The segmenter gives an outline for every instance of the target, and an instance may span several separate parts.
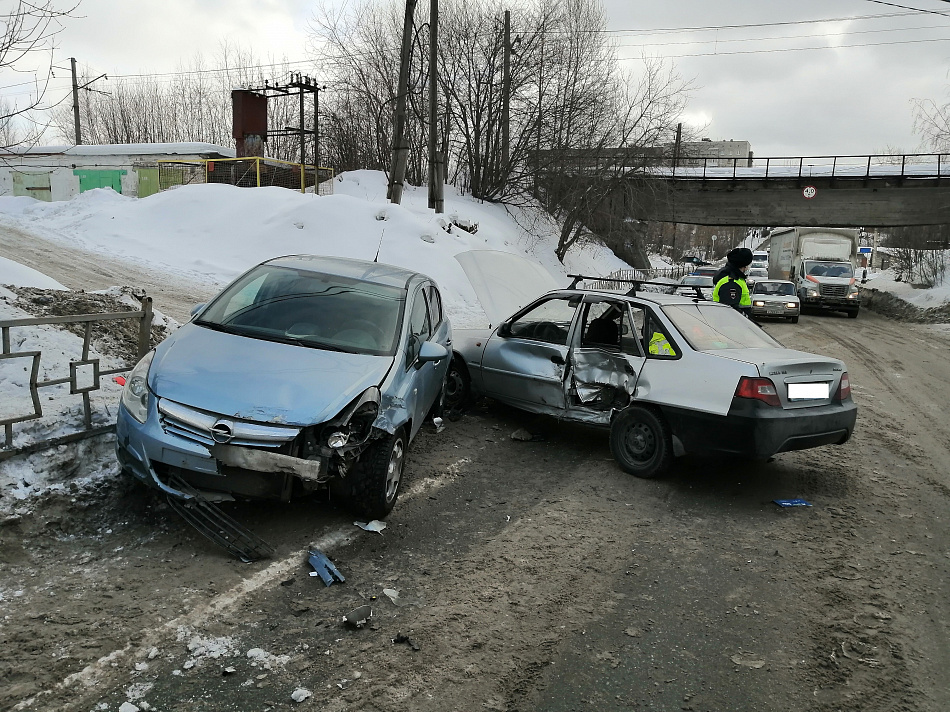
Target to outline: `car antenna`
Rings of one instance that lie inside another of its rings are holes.
[[[373,262],[376,263],[378,262],[378,259],[381,248],[381,246],[385,232],[385,228],[382,228],[381,234],[379,242],[375,256]]]

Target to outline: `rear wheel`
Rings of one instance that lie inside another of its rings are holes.
[[[361,456],[349,479],[347,497],[353,510],[370,519],[381,519],[390,513],[395,504],[399,493],[405,462],[407,443],[404,429],[400,429],[395,433],[374,443]]]
[[[649,408],[634,405],[624,409],[615,419],[610,430],[610,445],[613,456],[624,471],[642,478],[653,478],[663,473],[670,465],[672,458],[672,439],[669,427],[662,417]]]

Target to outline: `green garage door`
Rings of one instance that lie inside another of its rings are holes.
[[[135,169],[138,175],[138,188],[137,197],[143,198],[159,192],[159,168],[140,168]]]
[[[116,192],[122,194],[121,180],[121,176],[126,174],[126,170],[81,169],[74,169],[74,175],[78,176],[80,181],[80,193],[90,190],[100,188],[111,188]]]

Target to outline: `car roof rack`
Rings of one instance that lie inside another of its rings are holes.
[[[674,283],[661,282],[646,280],[592,276],[572,274],[566,275],[573,280],[568,289],[577,289],[578,283],[582,281],[611,282],[624,283],[633,285],[629,291],[625,293],[625,296],[636,296],[637,292],[644,285],[652,285],[666,288],[671,290],[674,295],[677,289],[693,289],[700,300],[707,301],[703,295],[699,286],[691,285],[682,285]]]

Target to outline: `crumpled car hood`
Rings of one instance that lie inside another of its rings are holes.
[[[220,332],[187,323],[158,347],[149,372],[149,386],[157,395],[192,407],[240,419],[301,426],[323,422],[333,417],[368,387],[380,385],[394,362],[392,357],[343,353],[272,342]]]

